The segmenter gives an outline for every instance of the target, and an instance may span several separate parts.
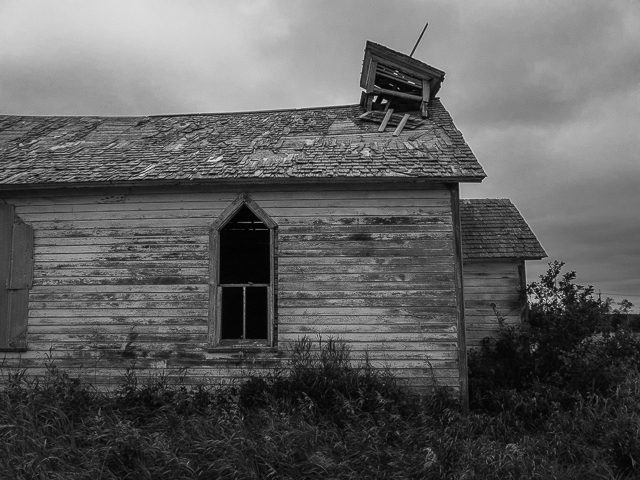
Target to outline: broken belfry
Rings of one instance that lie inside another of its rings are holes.
[[[374,365],[389,367],[399,380],[415,388],[427,388],[435,380],[458,389],[463,397],[467,391],[466,348],[497,327],[491,304],[516,321],[522,313],[521,287],[526,259],[543,257],[544,252],[520,215],[508,201],[468,203],[459,199],[459,183],[481,181],[486,175],[437,96],[445,73],[417,60],[368,41],[361,80],[362,102],[354,105],[252,112],[118,117],[0,116],[0,344],[4,366],[38,374],[49,361],[104,386],[118,383],[123,370],[133,362],[140,371],[180,372],[186,382],[226,381],[282,363],[292,344],[303,336],[343,339],[356,357],[367,353]]]
[[[392,135],[398,136],[407,125],[411,128],[415,128],[423,124],[420,118],[428,118],[429,104],[439,90],[444,79],[445,73],[427,64],[372,42],[367,41],[360,84],[364,91],[361,97],[361,104],[367,111],[359,118],[380,123],[379,131],[383,133],[388,125],[397,126]]]

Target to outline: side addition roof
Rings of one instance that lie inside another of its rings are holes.
[[[55,186],[148,183],[178,183],[242,179],[254,181],[261,179],[340,179],[431,178],[449,181],[482,181],[485,173],[439,100],[435,98],[428,117],[408,126],[396,137],[390,132],[378,132],[379,125],[359,118],[365,111],[358,105],[289,110],[233,113],[127,117],[0,116],[0,189],[21,188],[28,186]]]
[[[463,258],[471,259],[490,258],[506,258],[539,259],[546,257],[546,253],[531,229],[517,209],[509,199],[462,199],[460,203],[460,210]]]

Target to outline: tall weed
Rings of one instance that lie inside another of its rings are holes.
[[[284,369],[273,370],[265,377],[253,376],[243,383],[238,392],[240,405],[247,408],[263,407],[268,404],[308,413],[312,416],[329,416],[339,421],[346,415],[354,415],[358,413],[369,413],[388,408],[395,408],[408,403],[411,394],[398,386],[394,377],[386,370],[373,367],[366,356],[358,365],[352,362],[348,346],[344,343],[331,338],[324,341],[319,339],[317,346],[308,338],[303,338],[294,344]]]

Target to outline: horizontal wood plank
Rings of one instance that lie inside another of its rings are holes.
[[[128,316],[118,315],[116,311],[114,315],[100,316],[94,317],[66,316],[50,316],[44,317],[34,316],[29,319],[29,327],[36,326],[52,325],[73,327],[78,326],[85,326],[88,328],[92,326],[113,325],[128,326],[129,328],[141,325],[155,325],[159,326],[168,325],[208,325],[208,316],[180,316],[181,312],[173,312],[177,315],[159,316],[155,315],[147,316]]]
[[[304,282],[349,282],[353,283],[362,282],[403,282],[406,288],[411,288],[412,285],[418,283],[435,285],[440,283],[445,284],[452,281],[452,275],[439,273],[358,273],[354,274],[344,273],[308,273],[306,274],[279,274],[279,280],[285,290],[287,290],[285,283],[296,284]]]
[[[349,325],[353,324],[382,325],[403,324],[427,324],[434,327],[449,328],[453,325],[457,325],[457,317],[453,314],[439,314],[435,313],[430,315],[418,315],[414,316],[409,314],[390,316],[392,315],[385,316],[383,320],[377,315],[367,315],[361,314],[347,315],[343,314],[333,315],[295,315],[279,314],[279,324],[312,325]]]
[[[453,265],[453,255],[426,255],[424,251],[422,255],[402,256],[391,257],[384,255],[380,256],[352,257],[333,256],[321,257],[296,256],[292,255],[278,258],[278,262],[280,267],[298,266],[309,267],[317,265],[328,266],[359,265],[431,265]]]
[[[208,285],[209,277],[193,276],[167,275],[145,275],[133,276],[130,275],[122,277],[104,276],[86,277],[88,276],[74,277],[38,277],[34,276],[33,286],[59,286],[82,285],[174,285],[178,284],[183,285]]]

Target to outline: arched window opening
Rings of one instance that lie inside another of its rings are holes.
[[[270,234],[269,228],[244,204],[220,232],[220,269],[219,286],[221,290],[221,323],[220,340],[268,340],[269,317],[268,313],[269,305],[268,297],[271,277]]]
[[[232,202],[211,226],[211,294],[209,342],[213,348],[261,348],[274,346],[275,315],[275,249],[277,224],[246,194],[242,194]]]

